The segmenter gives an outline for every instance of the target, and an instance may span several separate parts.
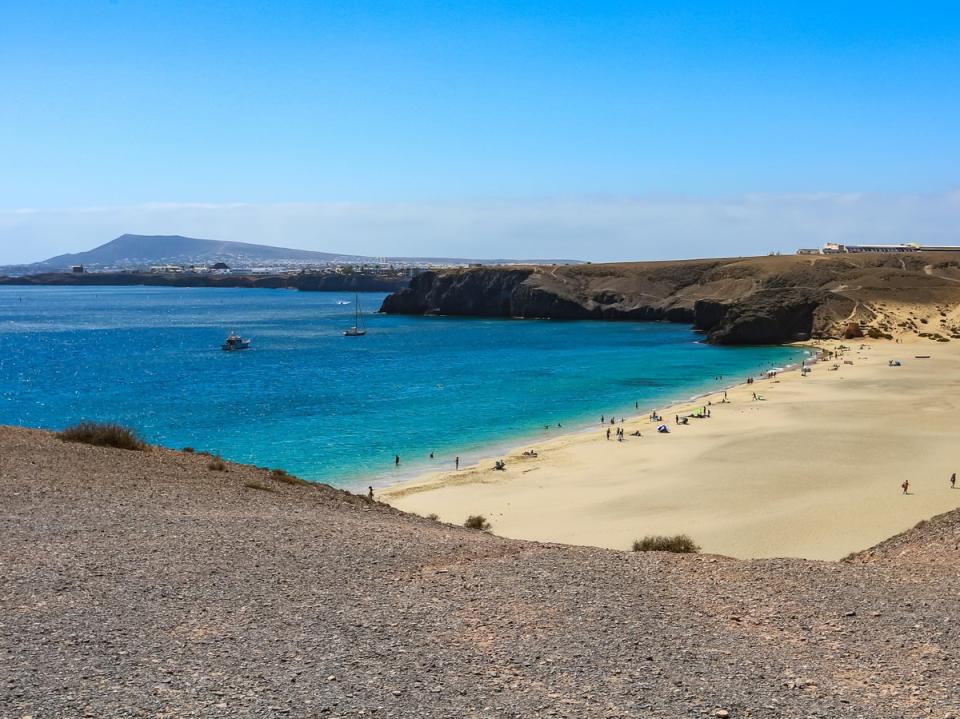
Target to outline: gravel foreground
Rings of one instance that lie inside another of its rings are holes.
[[[254,468],[228,464],[225,473],[208,469],[210,458],[158,449],[136,452],[66,444],[46,432],[1,428],[0,450],[0,717],[577,717],[960,717],[960,513],[951,512],[842,563],[648,554],[513,541],[416,517],[328,487],[291,484]]]

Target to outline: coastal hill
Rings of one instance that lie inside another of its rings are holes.
[[[469,263],[500,264],[519,261],[528,263],[533,260],[476,260],[457,258],[401,257],[376,258],[359,255],[329,253],[239,242],[192,238],[178,235],[147,235],[125,234],[89,251],[60,255],[40,262],[19,266],[16,274],[62,271],[76,265],[94,269],[104,268],[131,269],[154,265],[175,264],[197,264],[223,262],[232,267],[248,267],[260,265],[348,264],[370,262],[382,259],[391,262],[410,264],[465,264]],[[543,260],[543,262],[564,264],[577,262],[574,260]]]
[[[409,286],[384,300],[382,311],[389,313],[688,322],[707,334],[711,342],[734,344],[781,343],[813,337],[843,337],[871,331],[878,336],[904,329],[948,338],[960,335],[960,256],[953,253],[918,252],[898,254],[880,253],[782,256],[520,268],[470,268],[430,271],[414,277]]]
[[[129,267],[190,262],[216,262],[253,264],[287,262],[310,262],[321,263],[350,260],[350,256],[238,242],[191,238],[178,235],[146,235],[124,234],[100,246],[88,251],[57,256],[30,266],[34,270],[42,268],[61,269],[74,265],[82,265],[92,267]]]
[[[960,635],[956,628],[957,573],[960,568],[960,514],[951,512],[842,563],[786,559],[741,561],[716,556],[629,552],[515,541],[406,514],[359,496],[245,466],[216,464],[209,457],[154,448],[141,452],[63,443],[47,432],[0,427],[0,650],[5,660],[0,705],[12,716],[563,717],[951,717],[960,711]]]

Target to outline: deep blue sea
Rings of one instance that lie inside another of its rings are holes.
[[[598,422],[600,414],[632,414],[730,384],[760,370],[800,360],[802,351],[783,347],[722,348],[704,345],[687,326],[667,324],[405,317],[373,314],[385,295],[361,293],[369,333],[364,337],[344,338],[341,331],[353,323],[353,294],[240,289],[0,287],[0,423],[57,429],[84,419],[117,422],[136,428],[147,440],[173,448],[189,446],[218,453],[229,460],[283,468],[302,477],[350,487],[364,477],[383,484],[413,470],[451,465],[455,454],[466,462],[482,453]],[[249,352],[224,353],[219,346],[233,329],[254,341]],[[394,454],[402,456],[400,472],[393,468]]]

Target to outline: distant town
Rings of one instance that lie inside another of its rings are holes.
[[[530,263],[563,264],[577,262],[573,260],[477,259],[432,257],[380,257],[330,253],[237,242],[194,238],[177,235],[145,235],[125,234],[89,251],[61,255],[30,264],[0,267],[0,274],[10,278],[30,276],[66,274],[75,277],[90,275],[121,275],[207,278],[211,280],[242,276],[249,278],[280,277],[303,277],[341,279],[358,276],[407,280],[414,275],[427,269]]]
[[[126,264],[118,266],[103,266],[78,264],[65,267],[62,271],[74,274],[109,273],[125,273],[171,275],[182,274],[264,276],[293,275],[313,274],[318,275],[345,275],[360,274],[369,276],[402,277],[408,278],[423,270],[441,267],[460,267],[465,265],[408,264],[392,262],[388,263],[329,263],[323,264],[287,262],[274,265],[246,264],[230,265],[224,262],[209,263],[178,263],[138,266]]]
[[[805,248],[797,250],[797,254],[805,255],[822,254],[867,253],[905,253],[928,252],[960,252],[960,245],[923,245],[916,243],[886,244],[861,244],[825,243],[821,248]]]

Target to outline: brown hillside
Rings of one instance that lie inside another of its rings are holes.
[[[732,343],[781,342],[812,337],[841,337],[850,323],[882,333],[923,332],[960,337],[960,257],[951,253],[910,253],[788,256],[518,268],[474,268],[422,273],[407,288],[387,297],[382,310],[395,313],[543,317],[575,319],[666,320],[695,324],[714,341]]]
[[[0,428],[0,652],[3,658],[0,716],[261,717],[681,717],[702,716],[763,717],[944,717],[960,710],[956,565],[905,561],[826,563],[795,560],[737,561],[713,556],[644,554],[514,541],[414,517],[336,490],[290,483],[259,469],[229,465],[226,472],[209,470],[207,457],[156,449],[135,452],[64,443],[45,432]],[[900,538],[904,547],[926,543],[926,528]]]

